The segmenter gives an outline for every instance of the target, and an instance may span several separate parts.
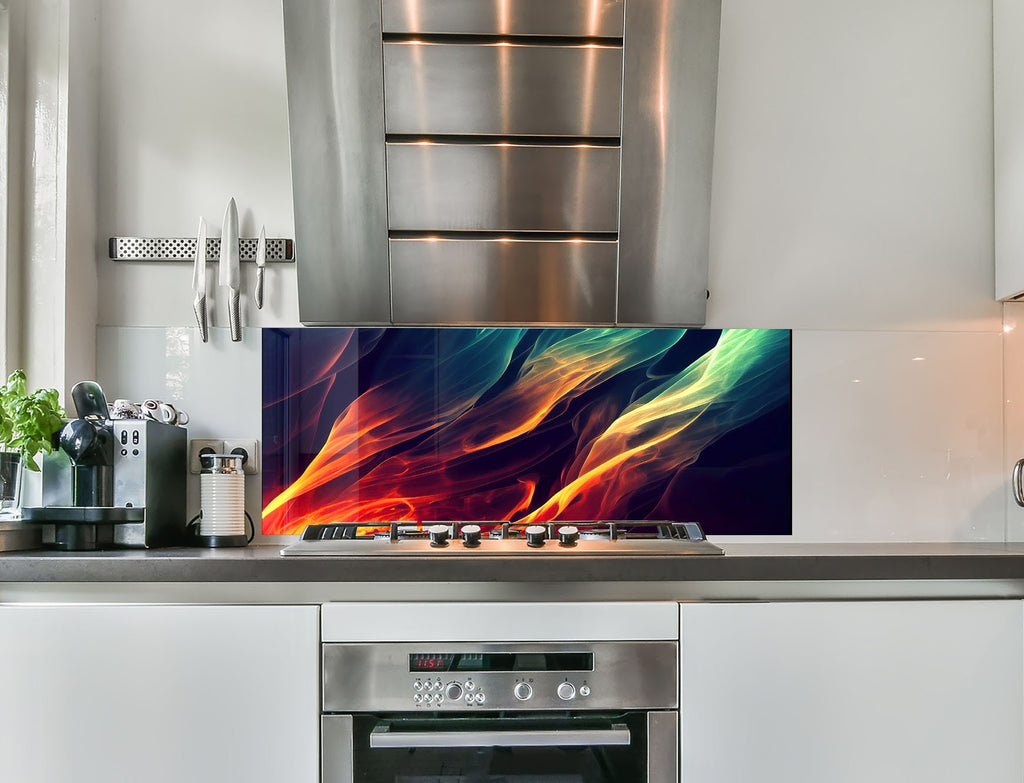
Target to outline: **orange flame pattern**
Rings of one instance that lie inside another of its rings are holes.
[[[408,329],[264,330],[287,347],[264,345],[265,378],[281,365],[292,366],[294,354],[311,353],[310,370],[284,393],[264,387],[265,444],[278,443],[265,454],[264,534],[299,533],[308,524],[348,521],[502,520],[519,521],[673,518],[680,512],[671,488],[675,478],[724,435],[789,402],[789,332],[768,330],[698,331],[651,329]],[[275,475],[274,464],[297,464],[292,477]],[[290,345],[296,340],[315,343],[315,350],[299,350]]]

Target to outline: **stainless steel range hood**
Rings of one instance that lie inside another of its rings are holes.
[[[705,321],[708,233],[721,0],[283,0],[300,316],[305,324],[622,324],[699,325]]]

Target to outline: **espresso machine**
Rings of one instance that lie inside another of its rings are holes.
[[[22,508],[22,520],[43,525],[43,542],[64,550],[88,550],[109,547],[152,547],[182,544],[186,520],[187,433],[183,427],[147,419],[111,419],[103,390],[93,381],[82,381],[71,390],[77,418],[69,420],[59,434],[59,448],[44,458],[42,468],[42,506]]]

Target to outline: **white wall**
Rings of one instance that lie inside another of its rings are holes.
[[[1002,434],[1000,309],[993,299],[991,21],[989,4],[965,0],[899,2],[834,0],[724,0],[720,64],[708,326],[780,326],[794,328],[794,530],[799,540],[1001,540],[1006,472],[999,456]]]
[[[1003,540],[1007,522],[1003,441],[1001,308],[993,299],[991,8],[976,0],[724,0],[714,185],[708,326],[794,328],[794,539],[799,540]],[[233,194],[242,209],[242,234],[251,236],[264,222],[271,236],[293,236],[281,15],[279,0],[102,0],[99,235],[190,236],[201,213],[217,235],[224,204]],[[159,371],[142,379],[125,356],[110,357],[142,335],[160,345],[164,331],[134,333],[132,327],[189,327],[192,321],[189,265],[160,266],[111,262],[100,256],[100,353],[101,381],[118,387],[152,384],[152,397],[171,393]],[[258,313],[244,301],[246,325],[298,325],[294,269],[273,269],[268,281],[269,307]],[[204,347],[225,367],[251,378],[251,352],[227,343]],[[200,393],[187,403],[198,431],[215,430],[217,412]],[[225,324],[223,297],[218,297],[215,324]]]
[[[101,137],[99,156],[99,236],[104,240],[112,236],[195,236],[200,215],[207,219],[211,236],[219,236],[227,200],[233,196],[238,204],[241,236],[255,237],[263,224],[269,237],[294,237],[292,209],[281,0],[102,0],[100,91]],[[107,261],[105,245],[99,249],[100,325],[190,325],[193,321],[190,265],[165,266]],[[243,325],[299,325],[293,266],[268,265],[265,309],[257,312],[250,299],[254,281],[252,265],[243,267]],[[227,325],[226,296],[214,296],[213,325]]]
[[[993,300],[991,11],[987,2],[969,0],[724,0],[713,190],[709,325],[854,330],[996,331],[1000,310]]]

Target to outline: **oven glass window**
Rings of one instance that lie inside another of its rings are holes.
[[[646,779],[646,716],[643,712],[627,714],[555,718],[540,716],[465,718],[445,718],[357,716],[354,722],[354,780],[358,783],[643,783]],[[383,731],[400,742],[414,747],[371,747],[371,734]],[[536,744],[505,746],[499,744],[501,735],[520,737],[525,733],[536,738]],[[560,740],[579,736],[580,731],[598,734],[593,744],[559,744]],[[461,747],[431,747],[439,735],[458,736]],[[617,744],[622,742],[623,729],[628,730],[628,744]],[[603,740],[598,736],[607,733],[611,739]]]

